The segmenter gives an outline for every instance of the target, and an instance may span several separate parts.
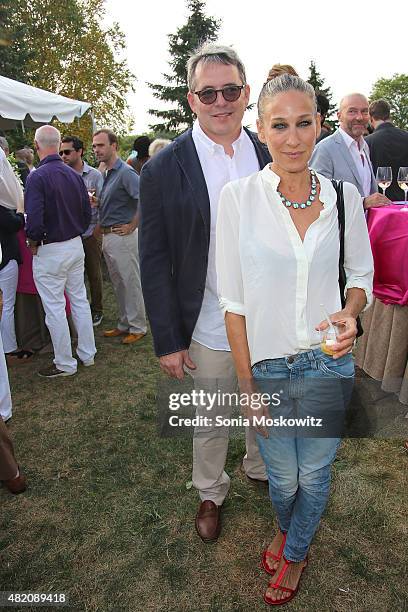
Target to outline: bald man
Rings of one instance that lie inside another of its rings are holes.
[[[379,193],[370,158],[368,146],[363,137],[367,127],[369,117],[367,97],[359,93],[351,93],[342,98],[337,115],[339,122],[339,128],[330,136],[319,142],[315,147],[309,166],[328,178],[346,181],[355,185],[361,195],[364,208],[385,206],[391,203],[387,197]]]
[[[65,310],[65,291],[70,301],[72,316],[78,335],[77,355],[85,367],[93,365],[96,351],[90,306],[87,299],[84,281],[84,252],[81,236],[88,228],[91,218],[91,209],[89,197],[82,177],[63,162],[59,154],[61,140],[59,131],[52,126],[44,125],[35,132],[35,145],[41,162],[36,171],[31,173],[27,180],[25,194],[25,204],[27,216],[26,233],[33,255],[33,277],[46,314],[46,323],[51,335],[55,356],[53,365],[38,371],[39,375],[45,378],[51,378],[74,375],[77,371],[77,360],[72,356],[71,341]]]

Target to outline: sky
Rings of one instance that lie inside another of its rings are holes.
[[[278,2],[255,0],[241,2],[237,0],[206,0],[206,14],[223,20],[218,42],[233,46],[245,64],[248,82],[251,87],[251,102],[255,102],[270,67],[275,63],[292,64],[302,77],[308,78],[310,61],[314,60],[318,70],[333,93],[333,101],[336,105],[343,95],[356,91],[369,95],[373,84],[380,77],[390,78],[394,73],[408,73],[407,44],[403,26],[398,32],[398,16],[401,11],[401,4],[391,0],[385,5],[374,0],[365,9],[362,2],[343,0],[339,3],[290,0]],[[106,0],[107,21],[117,21],[126,36],[127,50],[125,54],[129,67],[137,77],[136,92],[127,97],[134,120],[133,133],[138,134],[148,131],[148,124],[156,122],[156,118],[148,114],[148,108],[158,108],[161,104],[153,96],[146,82],[163,83],[162,73],[167,71],[169,58],[167,34],[173,33],[186,22],[188,13],[184,0],[150,0],[140,3],[133,0]],[[256,110],[248,111],[244,119],[245,125],[255,128]]]

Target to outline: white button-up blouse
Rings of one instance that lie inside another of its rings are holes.
[[[302,241],[288,211],[282,203],[277,191],[280,179],[267,165],[263,170],[243,179],[227,184],[221,192],[217,223],[216,257],[219,299],[223,311],[245,316],[251,364],[267,359],[278,358],[319,347],[319,334],[314,327],[325,318],[319,305],[323,303],[330,314],[342,310],[338,280],[339,248],[339,233],[335,191],[330,180],[317,173],[320,184],[320,200],[324,207],[317,220],[310,225]],[[346,290],[355,287],[365,290],[368,306],[372,298],[373,261],[366,223],[359,193],[354,185],[344,183],[345,218],[345,254],[344,265],[347,279]]]

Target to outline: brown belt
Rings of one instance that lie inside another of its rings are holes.
[[[100,227],[102,234],[107,234],[112,233],[115,226],[110,226],[106,227]]]

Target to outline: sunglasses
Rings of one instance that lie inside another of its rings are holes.
[[[216,101],[218,93],[221,92],[224,99],[229,102],[234,102],[238,100],[245,85],[237,86],[239,85],[231,85],[220,88],[222,89],[207,88],[203,90],[194,92],[202,103],[208,105],[212,104]]]
[[[71,154],[76,149],[63,149],[65,150],[60,150],[59,155],[61,156],[65,155],[67,156]]]

